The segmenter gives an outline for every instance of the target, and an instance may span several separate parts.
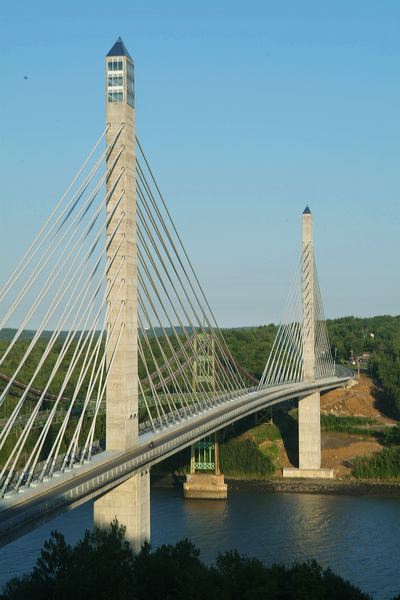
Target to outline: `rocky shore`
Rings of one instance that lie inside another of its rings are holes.
[[[390,482],[329,479],[312,480],[298,479],[290,479],[277,478],[265,480],[256,480],[234,479],[226,479],[228,486],[228,490],[249,489],[269,492],[319,494],[338,495],[350,495],[354,496],[369,495],[377,495],[381,496],[388,495],[395,495],[400,496],[400,482]]]
[[[257,479],[235,478],[225,478],[229,490],[256,490],[261,492],[276,493],[293,493],[316,494],[361,496],[362,495],[387,496],[400,496],[400,482],[363,481],[351,479],[323,479],[315,480],[274,478],[263,480]],[[185,477],[181,475],[175,475],[168,473],[156,473],[152,478],[152,486],[159,488],[171,489],[175,487],[182,487]]]

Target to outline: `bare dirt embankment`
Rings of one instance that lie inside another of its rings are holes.
[[[378,407],[378,401],[381,391],[372,381],[368,376],[361,375],[356,384],[349,388],[333,390],[321,396],[321,412],[328,414],[335,414],[339,416],[357,416],[373,418],[383,425],[393,425],[396,423],[381,413]]]

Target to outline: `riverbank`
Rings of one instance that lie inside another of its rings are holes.
[[[230,478],[226,480],[229,490],[245,489],[258,490],[261,492],[288,493],[318,494],[337,495],[360,496],[364,495],[387,496],[387,495],[400,497],[400,482],[382,482],[368,481],[346,480],[318,480],[290,479],[277,478],[266,480],[254,480],[234,479]]]
[[[271,493],[322,494],[330,495],[359,496],[367,495],[374,496],[393,496],[400,497],[400,482],[386,482],[359,480],[340,480],[322,479],[316,480],[272,478],[263,480],[259,479],[235,478],[230,477],[224,479],[228,486],[228,490],[248,490]],[[181,475],[175,475],[168,473],[158,473],[152,476],[151,483],[152,487],[163,489],[170,489],[182,487],[185,478]]]

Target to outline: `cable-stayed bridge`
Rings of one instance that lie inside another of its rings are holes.
[[[307,207],[302,216],[302,247],[298,270],[277,335],[260,382],[242,368],[230,353],[135,131],[134,64],[122,41],[118,40],[106,57],[106,126],[0,293],[0,544],[5,544],[60,512],[95,498],[95,522],[106,526],[116,517],[127,526],[127,537],[136,547],[149,536],[149,470],[152,465],[237,420],[262,409],[293,398],[299,398],[299,468],[286,476],[328,476],[321,466],[320,419],[320,392],[343,385],[353,376],[349,370],[333,365],[314,258],[311,213]]]

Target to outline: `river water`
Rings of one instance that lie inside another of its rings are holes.
[[[247,489],[230,491],[228,501],[208,501],[184,500],[180,490],[152,489],[151,506],[152,544],[172,543],[187,536],[200,549],[203,560],[211,563],[218,552],[235,548],[244,554],[257,557],[266,563],[302,561],[313,558],[374,596],[375,600],[388,600],[400,591],[400,498],[367,496],[361,497],[273,493]],[[0,587],[12,576],[19,575],[33,566],[43,543],[53,528],[63,532],[70,543],[76,541],[87,527],[92,527],[92,505],[89,503],[65,514],[0,550]]]

